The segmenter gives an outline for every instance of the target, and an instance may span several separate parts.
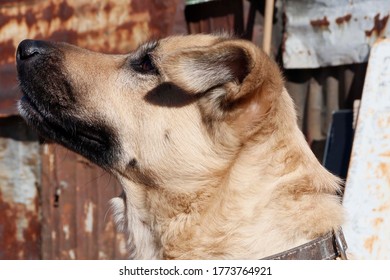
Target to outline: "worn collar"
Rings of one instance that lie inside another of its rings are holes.
[[[340,230],[327,233],[327,234],[309,242],[299,246],[283,252],[266,257],[265,260],[326,260],[343,259],[347,259],[346,254],[347,245],[343,234],[341,228]]]

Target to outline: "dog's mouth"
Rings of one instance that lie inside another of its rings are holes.
[[[69,114],[60,114],[60,112],[55,113],[43,108],[25,93],[19,102],[19,110],[21,115],[30,125],[34,127],[43,138],[53,140],[78,153],[88,158],[97,164],[103,167],[110,167],[114,159],[114,146],[115,139],[113,134],[110,129],[101,122],[97,121],[92,124],[78,118]]]

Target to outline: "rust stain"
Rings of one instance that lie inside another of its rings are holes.
[[[377,122],[378,126],[381,128],[385,128],[390,127],[390,116],[386,117],[380,117]]]
[[[20,246],[16,240],[16,231],[17,233],[16,224],[10,219],[13,215],[14,211],[9,203],[5,202],[2,198],[2,194],[0,191],[0,212],[2,213],[0,216],[0,225],[3,225],[0,229],[0,246],[2,249],[0,259],[17,259],[18,251],[20,250]]]
[[[388,163],[382,162],[379,164],[379,168],[381,172],[384,179],[386,179],[388,186],[390,186],[390,164]]]
[[[373,211],[378,212],[383,212],[387,211],[390,207],[390,204],[388,203],[386,203],[381,205],[377,208],[374,208]]]
[[[39,245],[40,235],[40,227],[39,220],[37,213],[27,210],[25,205],[18,203],[13,203],[4,200],[0,190],[0,249],[0,259],[6,260],[27,259],[40,259],[40,249]],[[38,209],[38,201],[35,199],[36,209]]]
[[[335,20],[338,25],[340,25],[344,23],[348,23],[351,20],[352,16],[351,14],[347,14],[344,16],[336,18],[336,20]]]
[[[378,236],[372,236],[368,238],[367,238],[364,243],[365,250],[366,248],[369,252],[371,254],[373,250],[374,243],[379,239]]]
[[[373,224],[375,227],[379,227],[384,221],[384,219],[380,217],[376,218],[375,218],[373,222]]]
[[[59,6],[58,12],[58,16],[62,21],[66,21],[70,19],[74,14],[75,10],[73,6],[68,5],[66,1],[63,1]]]
[[[381,153],[380,156],[386,157],[390,157],[390,151],[388,151]]]
[[[330,23],[326,16],[325,15],[322,19],[312,20],[310,22],[311,25],[316,28],[322,28],[326,27],[325,28],[329,26],[330,24]]]
[[[110,14],[111,11],[113,7],[114,6],[110,3],[106,3],[105,7],[104,5],[104,10],[106,14]]]
[[[371,37],[372,35],[376,35],[377,37],[381,37],[383,34],[386,28],[389,17],[389,14],[380,19],[380,14],[378,13],[374,18],[374,25],[372,29],[371,30],[367,30],[366,29],[365,34],[367,37]]]
[[[15,53],[16,49],[16,47],[12,39],[7,40],[2,42],[0,42],[0,64],[3,63],[7,62],[9,59],[9,57],[13,57]],[[6,62],[4,58],[8,58]]]

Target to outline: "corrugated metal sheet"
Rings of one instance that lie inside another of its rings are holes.
[[[345,236],[349,244],[349,249],[355,259],[390,259],[390,78],[390,39],[380,41],[374,45],[370,57],[358,119],[345,192],[344,205],[348,213],[347,224],[344,229]]]
[[[173,26],[177,0],[162,1],[158,0],[145,1],[141,0],[102,1],[80,0],[34,0],[36,1],[27,0],[23,1],[1,1],[0,10],[0,117],[15,114],[15,101],[19,95],[17,87],[14,56],[18,43],[25,38],[39,38],[48,40],[65,41],[93,50],[114,53],[122,53],[134,48],[140,43],[152,37],[166,36],[171,30]]]
[[[283,63],[285,68],[314,68],[366,62],[369,54],[370,48],[377,38],[384,36],[390,36],[390,25],[389,21],[390,11],[390,1],[386,0],[293,0],[284,0],[284,21],[285,29],[283,43]]]
[[[215,1],[199,1],[196,3],[187,3],[185,10],[185,16],[187,24],[188,33],[194,34],[199,33],[229,32],[238,36],[244,36],[244,30],[243,3],[241,0],[226,0],[222,1],[219,0]]]
[[[125,240],[123,235],[116,232],[112,218],[109,213],[108,202],[110,198],[117,196],[121,193],[121,188],[115,179],[82,157],[55,144],[43,144],[42,171],[42,254],[43,259],[125,259],[129,256],[125,249]]]
[[[15,118],[0,119],[0,259],[36,259],[40,258],[40,231],[39,190],[40,166],[39,145],[34,136],[29,131],[20,119]]]

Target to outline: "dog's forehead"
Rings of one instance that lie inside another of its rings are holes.
[[[198,47],[210,46],[220,41],[225,39],[224,37],[202,34],[197,35],[181,36],[173,36],[162,39],[158,42],[158,46],[157,51],[163,53],[175,52],[181,49],[191,48]]]

